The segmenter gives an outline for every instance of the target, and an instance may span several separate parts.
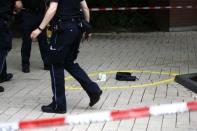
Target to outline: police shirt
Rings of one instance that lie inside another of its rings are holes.
[[[25,9],[28,9],[33,11],[36,10],[40,10],[44,11],[46,7],[47,1],[48,0],[22,0],[23,5]]]
[[[15,0],[0,0],[0,18],[6,20],[10,20],[13,13],[14,6]]]
[[[51,2],[58,2],[58,6],[57,11],[55,17],[56,18],[70,18],[74,17],[79,16],[81,15],[80,6],[80,2],[84,0],[51,0]]]

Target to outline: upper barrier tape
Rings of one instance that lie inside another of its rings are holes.
[[[117,11],[132,10],[162,10],[177,9],[197,9],[197,6],[190,5],[184,6],[180,6],[181,5],[177,6],[152,6],[148,7],[150,6],[142,7],[111,7],[95,8],[90,8],[90,11],[98,12],[99,11]]]
[[[102,112],[89,113],[85,114],[69,115],[62,117],[53,118],[49,118],[33,120],[22,121],[14,123],[10,123],[0,124],[0,131],[15,131],[21,129],[39,128],[48,126],[71,125],[86,124],[102,122],[107,121],[113,121],[117,120],[130,119],[143,117],[150,116],[155,116],[168,114],[181,113],[189,111],[193,111],[197,110],[197,101],[193,101],[189,102],[186,102],[170,104],[166,104],[154,106],[146,107],[135,108],[123,110],[108,111]]]

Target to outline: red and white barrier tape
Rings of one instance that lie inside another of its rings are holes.
[[[69,124],[69,125],[84,124],[88,124],[93,122],[97,122],[112,121],[126,119],[132,118],[136,118],[150,116],[155,116],[169,114],[180,113],[184,112],[197,110],[197,101],[192,101],[194,102],[168,104],[146,107],[138,108],[123,110],[119,110],[102,112],[74,115],[70,115],[63,117],[54,118],[42,119],[25,121],[21,121],[17,123],[11,123],[1,124],[0,127],[0,131],[12,131],[16,130],[21,129],[38,128],[48,126],[55,126]]]
[[[90,8],[91,11],[117,11],[132,10],[155,10],[170,9],[196,9],[197,7],[197,6],[189,5],[187,6],[154,6],[150,7],[152,6],[148,7],[115,7],[109,8],[111,7],[97,8]]]

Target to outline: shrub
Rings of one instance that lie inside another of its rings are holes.
[[[102,31],[142,31],[153,29],[153,20],[151,15],[148,10],[138,10],[134,11],[128,10],[130,11],[119,11],[91,12],[91,21],[93,26],[97,31],[101,31],[100,29],[102,29]],[[148,6],[149,1],[147,0],[87,0],[87,2],[90,8],[112,7],[126,7],[137,6],[139,7]]]

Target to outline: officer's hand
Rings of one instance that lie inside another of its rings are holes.
[[[18,0],[15,2],[15,10],[16,12],[20,12],[23,8],[23,6],[22,1]]]
[[[34,29],[36,30],[32,31],[31,36],[30,36],[32,40],[36,40],[36,39],[41,32],[42,31],[38,29]]]
[[[83,37],[82,42],[86,40],[88,41],[88,40],[92,35],[92,33],[87,33],[86,31],[83,35]]]

